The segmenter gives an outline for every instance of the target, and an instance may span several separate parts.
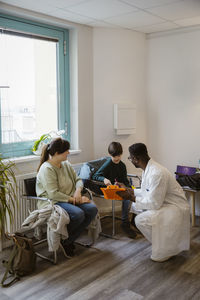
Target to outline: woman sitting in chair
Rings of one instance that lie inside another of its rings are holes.
[[[95,217],[97,213],[97,207],[86,197],[81,195],[81,193],[83,186],[82,180],[78,177],[70,164],[67,160],[67,157],[69,153],[70,144],[68,141],[61,138],[56,138],[48,144],[44,146],[38,170],[36,185],[36,192],[38,197],[45,197],[53,201],[53,203],[62,207],[69,214],[70,222],[67,226],[69,235],[68,239],[62,242],[67,255],[72,256],[74,255],[74,246],[73,242],[79,237],[82,232],[90,223]],[[38,201],[38,208],[40,209],[44,207],[48,204],[48,201]]]

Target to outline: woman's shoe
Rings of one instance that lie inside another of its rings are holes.
[[[70,245],[67,245],[64,247],[65,251],[68,256],[72,257],[76,254],[74,254],[75,246],[72,244],[68,244]]]
[[[61,243],[63,250],[65,253],[67,257],[72,257],[76,254],[74,254],[75,246],[73,243],[67,244],[65,241],[61,240]]]

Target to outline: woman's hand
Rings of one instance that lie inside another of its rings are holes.
[[[75,198],[74,197],[70,197],[69,199],[69,203],[75,205]]]
[[[105,178],[104,181],[104,183],[106,186],[111,185],[111,181],[109,179]]]
[[[89,198],[85,196],[81,196],[80,200],[75,200],[74,205],[77,205],[85,203],[90,203],[91,202]]]
[[[75,199],[75,203],[81,203],[81,189],[79,188],[77,188],[73,196]]]
[[[85,196],[82,196],[81,199],[81,203],[80,204],[86,203],[90,203],[91,202],[89,198]]]

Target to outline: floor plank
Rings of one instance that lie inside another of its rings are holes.
[[[151,250],[151,245],[145,238],[141,236],[134,240],[125,236],[121,230],[119,220],[116,224],[116,239],[100,237],[95,246],[97,249],[85,248],[79,245],[76,246],[76,256],[71,259],[66,259],[62,253],[59,253],[57,265],[53,265],[43,260],[38,259],[36,271],[32,274],[23,278],[12,286],[8,288],[0,288],[0,300],[7,300],[11,299],[22,300],[35,300],[39,299],[44,300],[48,299],[59,300],[67,299],[70,300],[75,300],[79,299],[84,300],[99,300],[104,299],[131,300],[166,300],[180,300],[200,299],[200,234],[199,219],[197,219],[198,226],[191,228],[191,247],[190,251],[182,253],[163,263],[157,263],[150,260]],[[111,232],[111,223],[108,218],[103,221],[103,230]],[[8,249],[0,254],[1,259],[8,256],[10,250]],[[0,275],[2,276],[4,269],[0,265]],[[88,239],[86,235],[81,237],[82,241]],[[46,247],[43,246],[42,250],[46,253]]]

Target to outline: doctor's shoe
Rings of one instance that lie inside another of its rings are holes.
[[[152,261],[157,262],[164,262],[170,259],[172,256],[167,257],[160,259],[153,258],[152,256],[150,257]]]
[[[131,225],[132,227],[133,225],[133,230],[138,234],[142,235],[141,231],[137,228],[135,222],[135,217],[138,215],[134,214],[133,215],[130,223]]]
[[[132,217],[130,223],[132,225],[135,227],[136,227],[135,221],[135,217],[138,216],[136,214],[132,213]]]
[[[122,230],[126,233],[129,238],[135,239],[137,236],[136,232],[130,228],[130,223],[126,222],[122,222],[121,226]]]

